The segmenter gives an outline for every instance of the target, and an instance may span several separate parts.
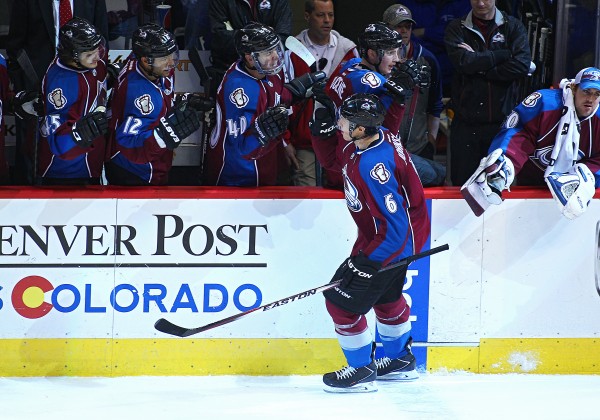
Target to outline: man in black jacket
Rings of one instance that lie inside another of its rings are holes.
[[[288,0],[211,0],[209,6],[209,16],[212,35],[211,46],[211,51],[213,62],[213,68],[218,85],[229,66],[239,58],[234,45],[234,35],[235,31],[242,28],[251,22],[258,22],[273,28],[283,41],[292,33],[292,13]]]
[[[528,74],[531,58],[526,29],[521,22],[497,9],[494,0],[471,0],[472,11],[462,18],[451,21],[446,29],[444,39],[450,60],[455,68],[452,89],[452,107],[454,111],[450,137],[450,168],[452,185],[462,185],[476,169],[481,159],[486,156],[492,139],[495,135],[504,119],[522,98],[518,97],[519,80]]]

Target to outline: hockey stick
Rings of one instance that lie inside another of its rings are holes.
[[[341,280],[334,282],[311,289],[246,311],[196,328],[187,328],[176,325],[163,318],[159,319],[154,326],[158,331],[179,337],[186,337],[200,333],[235,321],[253,313],[259,311],[266,311],[325,291],[333,288],[339,285]],[[380,272],[391,270],[409,264],[414,261],[449,249],[448,243],[408,257],[398,262],[384,268]]]
[[[316,61],[315,57],[311,53],[304,44],[303,44],[296,38],[290,35],[285,42],[285,47],[294,53],[306,63],[309,67],[313,65]]]
[[[197,48],[195,47],[191,47],[188,53],[188,57],[198,75],[206,97],[210,97],[212,84],[212,79],[202,61]],[[215,111],[214,110],[204,113],[203,129],[201,142],[200,173],[200,183],[201,185],[204,177],[204,163],[210,134],[212,130],[210,113]]]
[[[27,53],[23,48],[17,52],[17,61],[29,83],[34,86],[34,89],[41,91],[42,87],[39,77],[32,64]],[[34,133],[34,150],[32,174],[32,185],[38,185],[38,180],[37,167],[39,143],[39,127],[40,119],[39,116],[36,120],[36,125]]]

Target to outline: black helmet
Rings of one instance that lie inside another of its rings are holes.
[[[146,24],[137,28],[134,32],[132,38],[132,50],[137,58],[146,57],[149,59],[150,65],[153,59],[167,56],[174,53],[178,53],[178,47],[174,35],[160,26],[155,24]]]
[[[367,134],[374,134],[382,124],[385,118],[386,110],[379,98],[375,95],[366,93],[357,93],[347,98],[342,104],[340,110],[340,115],[345,118],[350,122],[350,133],[358,126],[365,127]]]
[[[378,52],[379,58],[383,57],[383,52],[392,49],[402,47],[402,39],[400,34],[394,30],[389,28],[385,23],[379,22],[368,24],[363,33],[358,36],[358,47],[360,56],[364,58],[367,56],[367,50],[371,49]]]
[[[63,60],[73,60],[79,64],[79,54],[83,52],[93,51],[99,47],[104,46],[104,39],[97,31],[95,27],[85,19],[78,17],[74,17],[62,26],[59,31],[59,42],[57,50],[59,57]]]
[[[273,74],[277,73],[282,69],[284,62],[283,57],[284,49],[279,37],[271,27],[258,23],[253,22],[236,31],[234,41],[236,50],[239,56],[243,58],[245,54],[251,54],[255,62],[256,70],[263,74]],[[276,48],[279,59],[275,66],[270,69],[262,68],[259,59],[259,53]]]

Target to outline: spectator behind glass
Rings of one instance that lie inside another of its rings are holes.
[[[428,159],[433,159],[435,153],[437,133],[439,129],[440,115],[443,107],[442,100],[442,92],[440,68],[437,60],[431,52],[411,38],[412,29],[415,23],[410,9],[400,4],[390,6],[384,13],[383,20],[390,28],[395,30],[401,35],[406,51],[406,59],[415,61],[421,66],[427,66],[430,74],[430,86],[415,93],[405,104],[410,111],[403,118],[400,130],[400,136],[407,149],[412,153]]]
[[[292,33],[292,13],[288,0],[210,0],[209,7],[210,28],[212,33],[211,48],[214,76],[217,81],[221,80],[226,70],[239,58],[235,48],[234,39],[235,31],[242,28],[252,22],[257,22],[273,28],[276,33],[284,40]]]
[[[295,54],[289,54],[289,64],[287,68],[290,79],[314,71],[323,71],[329,76],[340,63],[358,57],[358,52],[354,43],[333,30],[334,20],[334,6],[332,0],[306,0],[305,5],[305,19],[309,27],[295,37],[305,45],[317,61],[309,68],[307,64]],[[317,163],[312,146],[309,125],[314,109],[313,100],[306,100],[295,106],[295,111],[290,120],[289,134],[291,134],[289,140],[295,149],[296,158],[299,166],[295,168],[292,178],[295,186],[314,186],[319,185]]]
[[[187,14],[185,25],[185,32],[184,36],[185,42],[185,49],[197,48],[199,50],[206,51],[210,50],[212,36],[210,28],[210,22],[208,14],[210,0],[181,0]]]
[[[432,53],[437,59],[442,72],[442,77],[443,97],[451,97],[451,86],[452,76],[454,69],[448,57],[444,43],[444,32],[447,25],[451,20],[465,16],[471,10],[469,0],[402,0],[397,2],[402,4],[412,11],[412,18],[416,22],[413,27],[412,33],[419,41],[419,43]]]
[[[528,74],[531,58],[526,29],[521,22],[497,9],[494,0],[470,0],[473,10],[464,18],[453,20],[448,26],[445,33],[445,42],[449,57],[455,68],[452,91],[452,105],[454,116],[451,126],[449,142],[451,180],[453,185],[462,186],[478,166],[481,159],[487,155],[488,149],[501,123],[520,99],[518,95],[519,81]]]

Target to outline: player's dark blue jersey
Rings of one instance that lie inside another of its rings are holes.
[[[138,60],[131,58],[126,63],[119,76],[119,83],[113,93],[112,102],[112,115],[109,127],[110,145],[110,161],[151,185],[165,185],[168,178],[168,173],[172,166],[173,152],[158,143],[154,135],[154,130],[158,125],[161,118],[169,113],[173,104],[174,96],[174,78],[173,71],[169,77],[163,77],[154,82],[148,79],[139,68]]]
[[[103,58],[94,69],[74,69],[65,65],[57,57],[50,65],[47,71],[42,84],[45,112],[45,117],[40,129],[41,136],[39,142],[38,168],[40,176],[51,178],[100,178],[104,161],[106,140],[104,136],[97,137],[89,148],[79,147],[72,136],[72,127],[76,122],[99,106],[106,106],[106,57]]]
[[[229,68],[217,92],[216,125],[212,132],[207,150],[205,180],[208,185],[245,186],[275,185],[277,176],[277,154],[273,149],[282,143],[273,140],[266,147],[261,147],[254,130],[255,119],[269,108],[281,104],[289,104],[292,96],[284,86],[284,77],[283,72],[260,79],[256,79],[243,69],[238,61]]]
[[[344,188],[347,205],[358,228],[358,237],[353,247],[352,256],[361,251],[371,259],[386,265],[414,254],[420,252],[430,232],[429,219],[422,185],[408,153],[403,147],[399,139],[388,130],[381,128],[379,132],[379,139],[370,144],[368,148],[360,150],[351,142],[347,142],[340,160],[344,182]]]

